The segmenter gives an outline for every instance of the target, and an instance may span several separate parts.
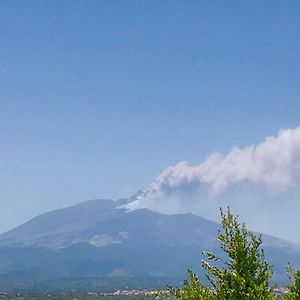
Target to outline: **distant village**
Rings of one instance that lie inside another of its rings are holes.
[[[116,299],[122,299],[172,299],[173,295],[172,291],[168,290],[149,290],[145,289],[141,290],[133,289],[132,290],[128,289],[129,290],[119,290],[112,292],[105,293],[97,292],[90,292],[77,294],[73,292],[69,294],[65,292],[59,293],[51,293],[47,292],[43,293],[19,293],[13,294],[5,292],[0,292],[0,299],[4,299],[31,300],[56,299],[77,300]],[[282,296],[287,293],[287,288],[283,287],[277,287],[273,288],[273,292],[281,299]],[[139,298],[143,296],[145,298]]]

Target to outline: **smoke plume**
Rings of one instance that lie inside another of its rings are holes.
[[[276,136],[268,136],[262,143],[244,148],[235,147],[225,155],[218,153],[212,154],[203,162],[198,165],[191,165],[187,162],[182,161],[165,169],[150,185],[143,188],[133,197],[131,202],[126,207],[130,209],[147,208],[158,212],[169,213],[180,213],[187,212],[204,215],[208,215],[219,206],[230,204],[237,207],[242,198],[239,211],[243,211],[242,206],[246,209],[256,209],[260,206],[260,211],[268,209],[276,203],[287,201],[290,196],[291,191],[299,190],[300,184],[300,127],[293,129],[280,130]],[[270,203],[268,208],[261,203]],[[230,198],[236,200],[226,201]]]

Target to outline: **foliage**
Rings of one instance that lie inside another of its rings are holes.
[[[261,235],[257,235],[247,230],[246,225],[238,222],[237,217],[234,217],[229,208],[224,212],[221,208],[222,228],[218,235],[220,247],[224,252],[226,258],[224,259],[210,252],[203,253],[209,261],[202,260],[202,266],[207,272],[207,277],[213,288],[211,289],[206,288],[199,280],[197,276],[190,271],[190,281],[185,283],[183,288],[178,295],[178,299],[213,299],[244,300],[276,299],[269,287],[269,281],[272,275],[272,269],[265,260],[264,252],[260,248],[262,241]],[[215,265],[210,264],[210,261],[215,262]]]
[[[292,264],[288,263],[287,271],[290,281],[289,285],[288,286],[288,292],[284,297],[284,299],[289,300],[299,300],[300,298],[300,270],[294,270],[291,265]]]
[[[189,276],[189,282],[188,280],[184,280],[184,286],[182,289],[178,289],[175,294],[177,299],[188,300],[197,300],[204,299],[208,300],[212,299],[216,299],[213,291],[202,284],[196,274],[195,274],[190,270],[188,270]]]

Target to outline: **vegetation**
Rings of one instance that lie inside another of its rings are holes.
[[[290,283],[288,286],[288,292],[285,296],[284,299],[287,300],[299,300],[300,298],[300,270],[294,270],[290,264],[288,264],[287,272],[290,279]]]
[[[217,236],[226,258],[219,257],[209,251],[203,253],[207,259],[202,261],[202,267],[206,270],[208,279],[211,285],[210,289],[202,284],[196,274],[189,270],[189,281],[184,281],[184,287],[176,292],[176,298],[184,300],[213,299],[244,300],[274,299],[276,298],[269,287],[269,281],[272,275],[272,268],[265,260],[264,251],[260,248],[262,241],[262,237],[253,233],[248,231],[245,224],[240,224],[237,219],[228,208],[226,212],[221,209],[222,229]],[[214,262],[213,266],[210,262]]]

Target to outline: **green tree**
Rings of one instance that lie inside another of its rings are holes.
[[[175,292],[176,298],[183,300],[201,300],[199,299],[211,300],[216,299],[214,292],[210,289],[202,284],[199,279],[197,275],[195,274],[190,270],[188,270],[189,276],[189,282],[188,280],[184,280],[184,287],[181,289],[179,289]]]
[[[225,213],[221,208],[222,228],[218,235],[218,240],[225,255],[224,259],[210,252],[203,253],[207,259],[202,261],[202,265],[206,272],[207,277],[212,286],[211,289],[206,288],[199,280],[197,276],[190,271],[190,282],[186,281],[183,288],[178,294],[178,299],[191,299],[195,300],[200,299],[244,300],[274,299],[276,298],[269,287],[269,281],[272,275],[272,269],[265,259],[264,252],[260,247],[262,243],[262,236],[248,231],[245,224],[240,224],[237,219],[228,208]],[[187,297],[190,293],[193,297]],[[210,264],[215,261],[215,265]]]
[[[287,271],[290,281],[290,282],[288,286],[288,292],[284,297],[285,300],[299,300],[300,298],[300,270],[294,270],[289,262],[287,269]]]

